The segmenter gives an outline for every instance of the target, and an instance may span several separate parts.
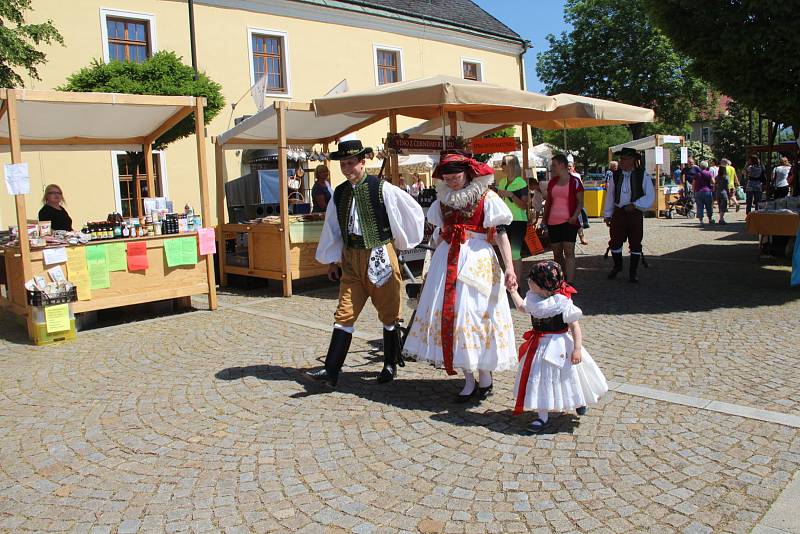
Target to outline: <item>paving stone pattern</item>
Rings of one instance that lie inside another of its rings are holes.
[[[330,338],[326,331],[247,313],[248,309],[326,323],[335,303],[325,283],[305,295],[286,300],[251,291],[222,294],[223,309],[213,313],[203,311],[81,333],[73,343],[39,347],[26,345],[17,325],[0,320],[0,530],[6,532],[562,532],[749,532],[782,492],[800,465],[799,429],[612,392],[583,417],[560,416],[549,434],[531,437],[520,434],[533,415],[511,416],[512,373],[497,374],[495,394],[479,406],[451,404],[462,382],[424,364],[408,363],[394,383],[380,387],[374,380],[380,368],[380,344],[355,338],[338,390],[330,393],[301,379],[301,370],[318,365]],[[797,295],[786,288],[787,273],[778,262],[758,262],[754,245],[732,231],[698,230],[684,221],[647,221],[653,262],[639,286],[604,279],[600,225],[591,227],[589,255],[580,258],[579,285],[587,345],[611,379],[797,414],[799,376],[793,364],[798,338],[780,320],[797,316]],[[726,263],[681,262],[681,251],[711,245],[708,255]],[[361,331],[380,335],[367,311]]]

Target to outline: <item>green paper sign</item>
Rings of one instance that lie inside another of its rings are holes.
[[[127,264],[126,247],[125,243],[110,243],[105,245],[106,251],[108,270],[111,271],[123,271],[127,270]]]
[[[197,241],[195,236],[182,238],[172,238],[164,240],[164,250],[168,267],[174,267],[184,265],[195,265],[197,262]]]
[[[90,285],[91,289],[100,289],[110,287],[110,281],[107,256],[105,246],[86,246],[86,257],[88,269]]]

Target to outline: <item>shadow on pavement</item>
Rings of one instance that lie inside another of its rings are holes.
[[[342,370],[335,392],[353,395],[364,399],[402,409],[431,412],[431,419],[459,426],[483,427],[494,432],[512,435],[521,434],[537,415],[532,411],[518,416],[513,416],[512,409],[476,411],[471,410],[481,405],[477,402],[458,404],[453,401],[463,384],[462,380],[438,379],[403,378],[401,369],[399,378],[388,384],[378,384],[375,379],[380,371],[380,364],[371,372]],[[308,370],[268,364],[261,364],[242,367],[230,367],[217,372],[214,377],[219,380],[234,381],[249,377],[267,381],[290,381],[301,385],[305,391],[290,395],[291,398],[301,398],[332,393],[333,389],[302,376]],[[558,415],[554,413],[551,417],[552,424],[544,434],[571,433],[581,424],[575,414]]]

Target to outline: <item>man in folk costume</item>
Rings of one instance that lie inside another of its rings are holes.
[[[607,278],[614,279],[623,269],[622,251],[624,242],[628,241],[630,251],[629,282],[638,282],[637,270],[642,255],[643,221],[644,211],[652,207],[655,197],[655,191],[652,178],[641,166],[639,152],[627,147],[614,154],[620,157],[618,169],[614,171],[607,183],[604,205],[604,220],[610,228],[610,237],[608,249],[611,252],[614,264]]]
[[[372,149],[363,147],[360,140],[339,142],[338,150],[330,155],[331,160],[340,160],[340,168],[347,181],[337,186],[327,207],[324,225],[315,257],[318,262],[329,265],[328,275],[331,280],[340,280],[339,302],[335,315],[334,329],[323,369],[307,372],[309,377],[335,387],[352,339],[354,324],[369,297],[372,301],[383,325],[384,359],[383,369],[378,377],[378,383],[389,382],[397,376],[397,364],[402,365],[400,334],[397,324],[401,314],[401,276],[396,251],[415,247],[424,237],[424,214],[419,204],[407,193],[378,177],[366,174],[365,157]]]

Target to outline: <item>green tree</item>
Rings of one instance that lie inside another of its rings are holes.
[[[608,148],[632,140],[631,135],[628,129],[622,126],[598,127],[567,130],[567,144],[568,152],[572,154],[578,171],[586,175],[590,167],[597,166],[604,167],[608,160]],[[564,143],[564,134],[562,130],[544,131],[545,142],[563,149]]]
[[[736,169],[744,168],[746,158],[745,149],[746,145],[757,143],[758,116],[756,112],[752,113],[752,118],[748,109],[735,101],[730,101],[727,107],[728,113],[719,117],[713,124],[714,134],[713,145],[714,151],[722,157],[729,158]]]
[[[658,119],[672,133],[683,133],[693,117],[693,110],[707,108],[708,87],[698,78],[688,72],[688,60],[676,53],[665,36],[651,24],[644,10],[643,0],[566,0],[565,19],[573,28],[559,36],[548,35],[549,49],[537,55],[537,72],[549,93],[566,92],[597,97],[654,109]],[[628,127],[635,139],[642,136],[643,124],[633,124]]]
[[[111,92],[135,94],[184,96],[203,96],[208,100],[204,113],[204,123],[207,124],[218,114],[225,104],[220,85],[212,80],[204,73],[200,73],[197,80],[194,79],[194,71],[191,66],[186,66],[174,52],[162,51],[142,63],[113,61],[107,64],[95,59],[90,65],[69,76],[66,83],[58,90],[85,92]],[[187,117],[156,140],[153,148],[160,149],[177,140],[194,134],[195,130],[194,114]]]
[[[797,6],[795,2],[742,0],[706,0],[698,10],[698,2],[689,0],[643,0],[654,22],[670,39],[675,48],[692,59],[692,71],[699,74],[723,93],[731,97],[744,107],[758,110],[776,122],[773,132],[777,131],[777,122],[793,126],[796,136],[800,136],[800,108],[797,104],[797,96],[800,92],[800,79],[793,59],[800,48],[800,32],[797,28]],[[687,31],[687,20],[691,25],[692,31]]]
[[[0,0],[0,87],[24,87],[24,80],[15,69],[22,67],[31,78],[40,80],[37,66],[46,63],[46,55],[35,47],[44,44],[50,44],[54,42],[64,44],[63,38],[50,20],[39,24],[26,24],[24,19],[26,11],[31,9],[32,0]]]

